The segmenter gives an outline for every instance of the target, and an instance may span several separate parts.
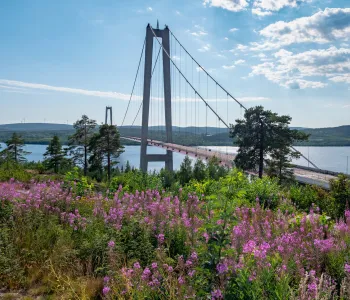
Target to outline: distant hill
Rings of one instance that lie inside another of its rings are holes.
[[[13,132],[24,131],[58,131],[69,130],[73,130],[73,126],[72,125],[64,124],[42,123],[16,123],[12,124],[6,124],[0,125],[0,131],[9,131]]]
[[[309,144],[317,145],[346,146],[350,146],[350,125],[344,125],[344,126],[324,128],[304,128],[300,130],[306,133],[310,134],[309,140]]]
[[[67,143],[68,137],[74,133],[74,129],[72,125],[64,124],[38,123],[19,123],[15,124],[6,124],[0,125],[0,142],[4,142],[9,139],[13,132],[19,132],[23,137],[26,143],[43,144],[48,144],[53,135],[58,135],[62,143]],[[175,143],[187,145],[232,145],[232,139],[229,137],[227,128],[206,127],[181,127],[173,126],[173,139]],[[306,133],[310,134],[309,142],[297,144],[299,145],[320,146],[350,146],[350,124],[344,126],[325,128],[314,128],[290,127],[293,129],[300,130]],[[149,126],[150,138],[163,140],[165,137],[165,126]],[[124,126],[118,128],[121,134],[125,136],[140,136],[140,126]]]

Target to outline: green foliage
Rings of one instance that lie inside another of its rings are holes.
[[[277,207],[279,200],[281,196],[280,192],[280,188],[278,184],[278,180],[265,176],[262,178],[254,178],[251,183],[247,186],[246,195],[247,199],[252,203],[254,203],[258,200],[260,204],[264,207],[273,209]]]
[[[339,175],[338,178],[330,181],[330,195],[334,198],[337,212],[337,216],[339,217],[343,215],[346,208],[349,208],[350,194],[350,179],[348,176],[344,175]]]
[[[79,168],[74,166],[73,170],[66,173],[64,183],[68,186],[73,193],[75,195],[79,196],[83,196],[89,193],[93,190],[94,186],[93,184],[89,182],[88,178],[85,176],[81,176],[79,173]]]
[[[131,171],[131,167],[129,162],[128,160],[125,167],[125,171],[123,172],[127,173]]]
[[[26,182],[30,180],[32,178],[31,174],[26,171],[24,167],[18,164],[11,162],[6,162],[0,165],[0,181],[7,181],[13,178],[14,179],[22,182]]]
[[[201,159],[197,159],[194,165],[193,170],[193,178],[198,181],[203,181],[207,176],[206,167],[202,160]]]
[[[180,170],[178,171],[177,176],[179,180],[180,184],[185,185],[185,184],[189,183],[192,178],[193,175],[192,164],[190,159],[187,155],[184,160],[180,166]]]
[[[58,173],[63,164],[65,160],[65,152],[62,148],[62,146],[58,137],[58,136],[55,135],[50,142],[45,153],[44,154],[44,159],[45,157],[44,163],[47,169],[53,169],[54,173]]]
[[[220,165],[220,162],[218,158],[214,156],[215,157],[210,158],[207,169],[208,169],[208,174],[209,178],[216,180],[217,180],[221,177],[225,176],[226,175],[228,171],[224,167]]]
[[[87,115],[83,115],[80,120],[76,121],[73,126],[76,132],[71,136],[69,136],[69,146],[70,144],[69,153],[75,164],[79,164],[83,166],[84,173],[85,177],[87,175],[88,165],[89,148],[88,147],[92,136],[94,132],[97,125],[96,121],[89,119]]]
[[[123,147],[120,142],[120,136],[119,132],[115,126],[106,124],[99,127],[99,132],[91,137],[89,144],[89,151],[92,153],[89,159],[90,165],[91,163],[90,170],[93,172],[97,172],[99,175],[99,179],[101,179],[103,175],[105,165],[107,169],[107,176],[108,180],[111,180],[112,171],[112,167],[117,164],[116,160],[123,151]]]
[[[317,200],[317,192],[310,186],[294,185],[289,188],[289,195],[291,200],[295,203],[298,208],[302,210],[307,211],[311,208],[313,204],[316,204]]]
[[[22,137],[16,133],[13,133],[12,137],[8,140],[6,142],[7,148],[0,152],[0,157],[5,161],[13,161],[16,163],[22,163],[26,161],[26,160],[25,156],[31,153],[23,150],[24,145],[24,141]]]
[[[122,173],[118,176],[113,177],[109,185],[109,190],[112,194],[117,191],[120,185],[123,187],[123,191],[128,192],[133,192],[145,190],[150,189],[152,190],[161,188],[163,186],[161,177],[158,175],[151,175],[147,173],[144,173],[138,170],[134,170],[136,171]]]
[[[230,135],[235,138],[239,146],[239,150],[235,160],[236,166],[245,170],[259,170],[259,177],[263,177],[264,162],[267,156],[270,155],[269,164],[270,174],[278,177],[280,181],[291,178],[291,174],[288,170],[291,157],[298,157],[298,152],[291,150],[290,146],[292,146],[294,142],[307,140],[308,135],[296,130],[292,130],[288,127],[291,121],[291,116],[282,115],[282,116],[265,109],[261,106],[257,106],[246,110],[244,115],[245,119],[236,119],[236,125],[231,127]]]
[[[171,188],[174,184],[176,180],[174,172],[171,172],[163,168],[162,168],[159,174],[163,188],[167,189]]]

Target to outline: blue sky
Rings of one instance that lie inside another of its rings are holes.
[[[29,122],[39,122],[72,123],[84,113],[102,123],[106,104],[113,106],[114,121],[120,125],[127,105],[145,35],[146,24],[150,23],[155,27],[158,18],[161,28],[166,23],[192,55],[231,93],[247,106],[261,105],[278,113],[292,115],[294,126],[323,127],[350,124],[350,6],[348,0],[180,0],[145,1],[129,0],[72,1],[68,0],[54,1],[35,0],[31,1],[12,0],[0,2],[0,34],[1,38],[0,57],[0,123]],[[228,115],[226,101],[218,101],[218,110],[230,123],[241,114],[239,108],[231,102]],[[185,126],[184,115],[188,110],[183,101],[175,109],[174,124]],[[138,106],[136,99],[127,117],[125,124],[131,124]],[[204,125],[204,108],[198,108],[198,125]],[[200,92],[205,94],[205,75],[195,74],[202,77]],[[180,65],[179,52],[173,52],[174,62]],[[216,119],[209,116],[208,125],[216,125]],[[156,124],[158,119],[152,115],[151,123]],[[213,95],[215,89],[209,86],[209,94]],[[186,97],[183,89],[180,98]],[[140,93],[139,85],[135,92]],[[222,93],[219,98],[227,97]]]

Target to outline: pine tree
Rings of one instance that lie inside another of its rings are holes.
[[[24,150],[23,149],[24,145],[24,141],[22,137],[16,133],[13,133],[12,138],[7,141],[6,142],[7,148],[2,151],[2,156],[5,160],[9,161],[13,161],[17,163],[21,163],[26,161],[26,160],[25,156],[31,153]]]
[[[89,160],[95,168],[99,169],[102,173],[105,164],[107,168],[108,181],[111,179],[111,172],[112,166],[116,164],[116,160],[123,151],[123,147],[120,142],[120,136],[119,132],[115,126],[106,124],[99,127],[99,132],[92,137],[89,145],[89,149],[92,154]]]
[[[206,177],[207,173],[206,170],[206,166],[202,160],[201,159],[197,159],[194,165],[193,170],[193,177],[198,181],[203,181]]]
[[[47,169],[53,169],[55,173],[58,173],[61,165],[63,161],[65,158],[65,152],[62,148],[62,146],[60,142],[59,137],[55,135],[50,142],[44,154],[44,159],[45,157],[44,164],[45,164]]]
[[[70,155],[75,164],[79,164],[83,166],[85,176],[87,175],[88,165],[88,157],[89,153],[88,148],[91,138],[97,125],[96,121],[88,118],[89,116],[83,115],[80,120],[76,121],[73,126],[76,130],[73,135],[69,137],[69,143],[70,147],[69,150]]]
[[[178,173],[178,177],[181,184],[184,185],[190,181],[192,177],[193,174],[191,161],[187,154],[184,160],[180,166],[180,169]]]
[[[281,166],[273,166],[281,169],[280,174],[286,171],[287,166],[286,161],[292,156],[297,154],[291,150],[286,150],[296,141],[303,140],[307,140],[308,136],[300,132],[292,130],[288,127],[291,121],[291,117],[284,115],[281,116],[268,110],[266,112],[262,106],[259,106],[248,109],[245,113],[243,121],[240,119],[236,120],[236,125],[232,126],[230,131],[231,137],[234,137],[239,146],[239,150],[235,160],[236,166],[245,170],[258,170],[260,179],[264,171],[264,161],[268,155],[273,155],[272,161],[276,162],[276,158]],[[282,157],[284,162],[281,161]]]
[[[127,173],[131,171],[131,167],[129,161],[127,161],[126,164],[125,169],[125,173]]]

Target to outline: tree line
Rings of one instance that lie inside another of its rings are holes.
[[[89,175],[101,180],[106,173],[108,181],[111,177],[113,167],[117,164],[117,159],[124,150],[120,143],[120,136],[119,132],[115,126],[106,124],[99,126],[98,132],[95,131],[97,124],[95,120],[89,119],[87,115],[83,115],[80,120],[76,121],[74,124],[75,133],[69,137],[69,143],[67,148],[63,147],[58,136],[54,135],[46,149],[44,154],[43,167],[44,169],[53,171],[55,173],[59,173],[61,169],[70,169],[74,166],[78,166],[82,167],[85,176]],[[12,137],[6,141],[7,147],[0,152],[0,162],[9,164],[11,162],[17,163],[15,164],[26,162],[25,156],[31,153],[24,150],[24,140],[19,134],[13,133]]]
[[[293,180],[293,174],[291,162],[293,158],[299,158],[301,154],[291,146],[297,142],[307,141],[310,136],[300,131],[290,129],[291,116],[279,115],[263,108],[261,105],[245,110],[244,119],[237,119],[235,125],[230,125],[230,137],[234,139],[239,148],[234,164],[239,169],[256,172],[260,178],[265,174],[279,178],[280,182]],[[75,165],[81,167],[85,176],[89,175],[101,181],[105,177],[110,180],[119,156],[123,151],[123,147],[120,142],[120,135],[117,127],[105,124],[100,126],[97,131],[97,122],[84,115],[73,124],[75,132],[68,138],[68,147],[64,149],[58,137],[54,136],[50,142],[44,155],[43,167],[58,173],[63,166]],[[23,150],[24,142],[20,135],[14,133],[6,143],[8,147],[0,153],[2,161],[14,161],[18,163],[25,161],[25,156],[29,153]],[[187,160],[180,170],[184,177],[191,176],[193,170],[189,170]]]

